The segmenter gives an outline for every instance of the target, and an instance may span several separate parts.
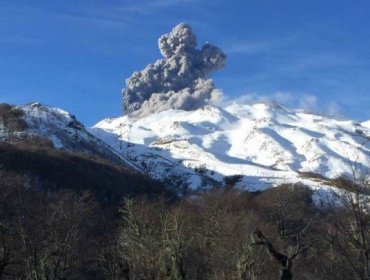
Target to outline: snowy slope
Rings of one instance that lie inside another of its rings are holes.
[[[370,128],[370,120],[364,122],[362,122],[361,125],[365,127]]]
[[[295,110],[290,110],[278,104],[258,103],[251,105],[234,104],[222,109],[211,106],[206,106],[194,111],[169,110],[138,119],[131,118],[127,116],[105,119],[94,126],[90,131],[124,156],[139,166],[152,177],[163,180],[177,180],[176,184],[189,184],[192,189],[208,187],[216,182],[222,184],[226,176],[242,175],[238,185],[251,190],[258,190],[281,183],[301,181],[308,184],[318,186],[324,183],[315,180],[302,178],[302,173],[309,172],[316,173],[328,178],[332,178],[344,174],[351,174],[351,161],[356,161],[356,166],[363,169],[370,168],[370,144],[361,137],[354,136],[355,131],[361,131],[366,135],[370,135],[370,128],[349,120],[340,120]]]
[[[16,123],[21,123],[24,125],[12,125],[16,120],[7,121],[0,117],[0,141],[9,143],[28,142],[38,143],[45,145],[45,141],[55,148],[71,152],[77,152],[86,153],[90,155],[102,157],[112,161],[119,162],[126,161],[115,150],[87,131],[83,125],[72,115],[58,108],[48,107],[38,103],[33,103],[22,106],[16,106],[12,107],[11,111],[15,112],[18,119]],[[132,165],[128,161],[127,164]]]

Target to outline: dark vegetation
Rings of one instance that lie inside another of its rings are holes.
[[[139,195],[164,195],[169,197],[174,195],[161,184],[139,173],[118,165],[114,165],[101,158],[95,157],[89,157],[85,154],[72,154],[67,152],[56,150],[46,146],[40,148],[34,145],[24,144],[11,145],[3,143],[0,146],[0,169],[7,174],[16,176],[17,174],[27,175],[28,179],[33,184],[40,190],[50,192],[67,189],[72,191],[79,192],[88,190],[100,204],[114,206],[118,206],[123,197],[131,197]]]
[[[0,279],[55,280],[60,279],[171,279],[175,280],[192,279],[283,279],[370,279],[370,228],[369,203],[367,194],[368,184],[364,177],[354,176],[354,180],[339,178],[332,183],[343,192],[337,199],[341,207],[333,205],[323,205],[319,208],[313,203],[311,190],[301,185],[284,185],[258,193],[243,192],[232,187],[239,179],[237,176],[226,179],[227,187],[210,190],[195,197],[179,199],[161,184],[133,171],[84,154],[72,154],[55,150],[45,145],[41,148],[33,143],[19,143],[15,145],[0,144]]]
[[[236,183],[237,183],[244,177],[240,175],[232,175],[234,176],[229,176],[224,178],[224,182],[225,186],[231,186],[231,187],[236,185]]]
[[[25,130],[27,126],[26,122],[22,119],[23,112],[21,110],[17,110],[12,106],[8,104],[4,103],[0,103],[0,123],[3,123],[5,127],[9,130],[14,131],[20,131]]]

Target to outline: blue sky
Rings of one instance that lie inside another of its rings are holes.
[[[161,57],[157,45],[157,39],[161,34],[169,32],[173,26],[180,22],[186,22],[192,26],[198,37],[199,44],[209,41],[223,49],[228,54],[227,67],[214,75],[216,86],[222,89],[227,98],[241,98],[248,102],[270,99],[285,103],[289,106],[362,120],[370,119],[370,0],[281,0],[238,0],[232,1],[210,0],[120,0],[102,1],[86,0],[40,1],[0,0],[0,102],[19,104],[35,101],[62,108],[74,114],[88,126],[104,118],[121,114],[121,90],[127,77]]]

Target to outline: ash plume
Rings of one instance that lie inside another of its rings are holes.
[[[159,49],[164,58],[156,61],[155,63],[149,65],[141,71],[133,73],[131,77],[126,80],[126,88],[122,90],[123,104],[123,109],[125,114],[141,117],[168,109],[176,109],[191,110],[196,109],[206,104],[217,101],[222,95],[221,91],[215,88],[212,80],[208,78],[211,73],[224,67],[226,56],[219,48],[206,42],[200,49],[196,49],[197,43],[197,39],[190,26],[184,23],[175,26],[171,32],[160,37],[158,41]]]

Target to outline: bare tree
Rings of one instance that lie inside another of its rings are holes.
[[[241,249],[241,253],[236,261],[236,275],[237,279],[244,280],[258,280],[260,275],[262,274],[263,260],[264,256],[262,256],[260,248],[256,248],[253,243],[251,235],[244,243]]]
[[[328,223],[330,227],[328,233],[331,239],[332,244],[345,260],[347,264],[353,271],[353,278],[363,280],[370,279],[370,185],[368,175],[358,168],[355,163],[352,163],[352,178],[340,177],[335,180],[335,186],[337,189],[333,191],[338,205],[334,205],[330,208],[331,218]]]
[[[5,270],[11,265],[16,264],[16,261],[13,255],[10,243],[9,233],[8,235],[9,228],[5,225],[0,223],[0,279],[4,279],[2,278],[9,275],[9,274],[10,273]]]
[[[260,228],[256,229],[252,234],[253,240],[252,245],[263,246],[268,254],[279,264],[280,270],[280,280],[286,280],[293,279],[293,262],[304,251],[308,248],[306,238],[303,246],[303,238],[308,235],[308,231],[313,220],[308,218],[312,213],[310,207],[307,207],[312,199],[310,191],[302,185],[282,185],[277,189],[264,193],[259,201],[263,218],[267,219],[267,226],[263,231],[269,232],[270,238],[267,238]],[[304,200],[309,199],[309,201]]]
[[[45,195],[36,193],[28,193],[19,187],[18,193],[17,236],[19,236],[20,248],[21,253],[20,260],[23,265],[24,275],[24,279],[37,280],[49,279],[53,280],[70,278],[77,263],[84,260],[79,251],[79,244],[84,241],[82,234],[83,223],[95,206],[88,193],[84,193],[79,195],[69,192],[54,193],[51,199]]]
[[[252,242],[253,245],[257,245],[265,247],[268,253],[280,266],[280,280],[293,280],[293,261],[302,253],[305,248],[302,244],[301,241],[302,236],[309,226],[311,221],[299,233],[295,234],[296,243],[295,248],[289,248],[287,253],[284,254],[277,249],[275,247],[269,239],[258,229],[255,230],[253,234],[257,237],[257,240]]]

